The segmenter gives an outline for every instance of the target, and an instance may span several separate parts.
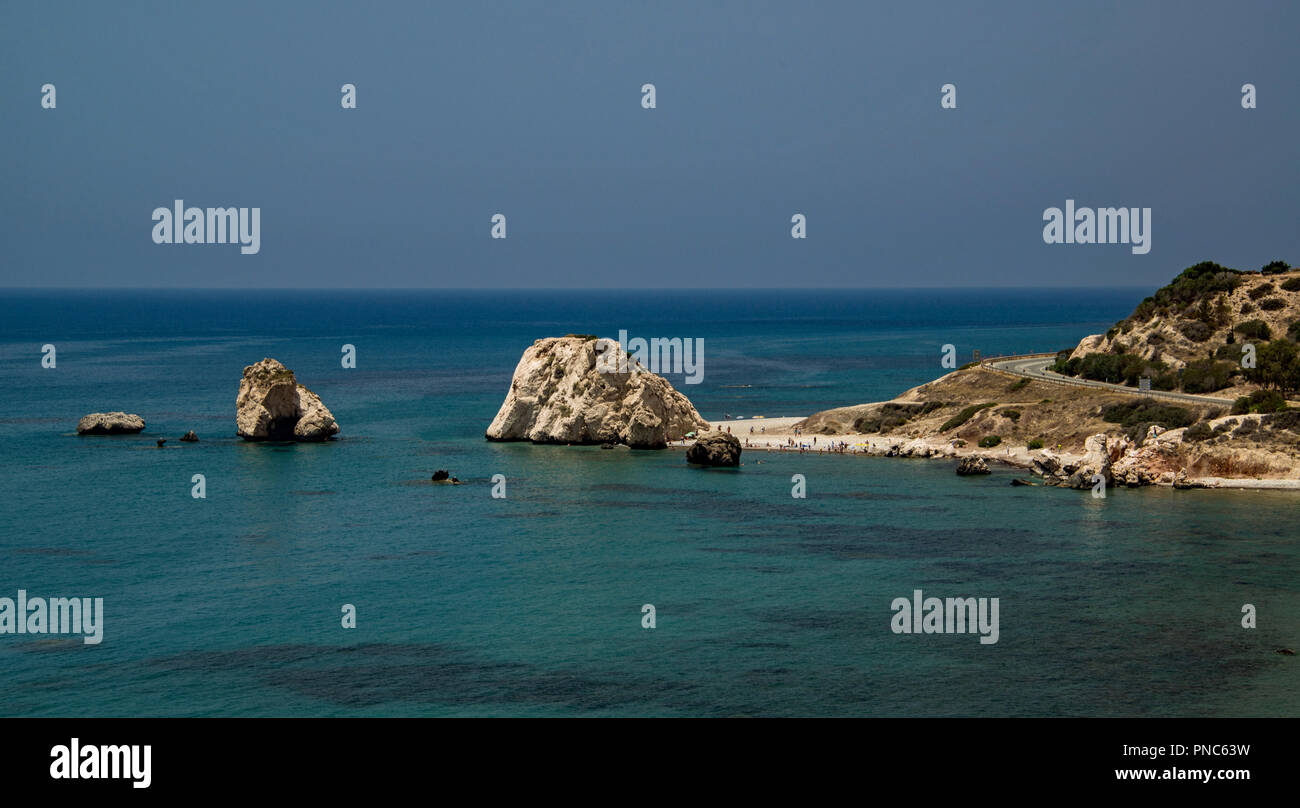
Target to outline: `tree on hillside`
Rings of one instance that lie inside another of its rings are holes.
[[[1286,340],[1280,339],[1262,344],[1257,351],[1256,368],[1247,370],[1246,376],[1249,380],[1266,388],[1275,388],[1283,392],[1294,391],[1300,388],[1300,348]]]

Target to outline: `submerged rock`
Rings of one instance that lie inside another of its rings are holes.
[[[524,352],[513,374],[509,392],[484,436],[489,440],[578,445],[620,443],[634,448],[659,449],[693,431],[704,431],[710,427],[685,396],[661,376],[647,371],[629,357],[623,366],[610,358],[622,355],[623,348],[615,341],[573,335],[538,340]],[[628,372],[613,372],[621,366]]]
[[[956,474],[963,476],[986,474],[990,474],[991,472],[984,458],[977,456],[968,456],[961,459],[956,469]]]
[[[118,411],[106,413],[92,413],[84,416],[78,421],[77,430],[78,435],[99,435],[132,434],[141,432],[145,426],[144,420],[138,415]]]
[[[168,441],[164,438],[160,438],[156,440],[156,444],[157,448],[163,448],[165,443]]]
[[[293,373],[277,360],[265,357],[261,362],[245,367],[237,398],[237,435],[251,441],[271,440],[278,441],[320,441],[328,439],[340,431],[332,415],[316,394],[297,382]]]
[[[716,433],[698,439],[687,451],[686,459],[688,463],[714,467],[739,467],[742,448],[740,441],[734,435],[727,433]]]

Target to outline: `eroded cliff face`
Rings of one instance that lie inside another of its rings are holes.
[[[316,394],[297,382],[293,373],[276,359],[266,358],[244,369],[237,397],[237,435],[251,441],[320,441],[328,439],[340,431],[335,419]]]
[[[681,439],[691,432],[702,432],[710,427],[686,397],[661,376],[642,369],[635,361],[627,360],[625,373],[606,372],[604,368],[620,366],[616,363],[599,362],[598,349],[622,352],[623,348],[616,341],[572,336],[540,339],[525,351],[515,370],[508,394],[485,434],[489,440],[561,444],[623,443],[633,448],[664,448],[668,441]]]

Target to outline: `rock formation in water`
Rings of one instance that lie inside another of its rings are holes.
[[[687,462],[698,465],[717,467],[739,467],[742,448],[740,441],[729,433],[714,433],[698,439],[687,451]]]
[[[193,430],[190,430],[182,436],[179,440],[183,442],[198,442],[199,440],[197,436]]]
[[[141,432],[145,426],[144,420],[138,415],[118,411],[106,413],[92,413],[82,417],[78,423],[76,432],[80,435],[100,435],[133,434]]]
[[[605,351],[623,352],[617,341],[572,335],[538,340],[525,351],[516,368],[506,398],[486,432],[487,439],[497,441],[528,441],[541,444],[587,444],[620,443],[635,448],[658,449],[693,432],[708,430],[709,426],[688,400],[663,377],[645,370],[630,358],[622,368],[628,372],[611,372],[619,363],[606,361]]]
[[[237,435],[251,441],[320,441],[328,439],[340,431],[331,413],[323,404],[318,396],[296,381],[294,374],[276,359],[266,358],[245,368],[237,397]]]
[[[956,469],[956,474],[963,476],[990,474],[991,472],[986,462],[982,457],[971,455],[962,458],[959,463]]]

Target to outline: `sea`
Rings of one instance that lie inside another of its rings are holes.
[[[1102,500],[1085,491],[1010,486],[1013,470],[959,479],[950,461],[746,452],[737,471],[688,467],[683,452],[493,443],[483,439],[522,352],[537,339],[571,333],[693,339],[704,363],[699,384],[667,374],[707,419],[735,418],[741,436],[754,418],[791,416],[888,398],[941,375],[945,344],[959,357],[1061,350],[1123,318],[1150,289],[981,290],[267,291],[9,290],[0,292],[0,598],[103,598],[102,641],[88,645],[79,634],[0,634],[0,715],[17,716],[1300,716],[1297,662],[1277,649],[1300,647],[1300,492],[1113,490]],[[337,440],[320,444],[252,444],[235,437],[235,398],[244,366],[277,357],[329,406],[342,428]],[[920,597],[999,599],[997,642],[975,633],[895,633],[893,603]],[[77,437],[74,426],[86,412],[138,412],[148,424],[139,436]],[[432,486],[434,470],[448,469],[463,485]],[[791,495],[800,474],[807,496]]]

